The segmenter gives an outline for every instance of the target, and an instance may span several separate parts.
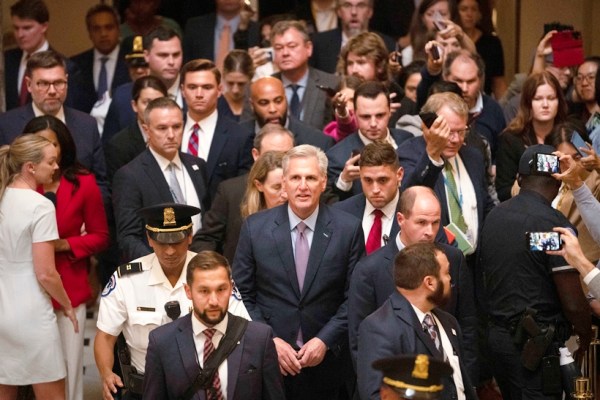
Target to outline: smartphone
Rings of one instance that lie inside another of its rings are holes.
[[[441,57],[441,52],[439,48],[439,47],[434,45],[433,47],[432,45],[431,51],[432,59],[436,61],[440,59]]]
[[[535,164],[534,167],[534,171],[538,174],[549,175],[560,172],[558,156],[552,154],[540,153],[536,153],[534,160]]]
[[[396,42],[394,51],[390,53],[390,58],[392,62],[396,62],[401,65],[402,65],[402,56],[401,49],[398,42]]]
[[[432,125],[437,118],[438,116],[436,113],[432,112],[420,112],[419,115],[423,122],[425,124],[427,128],[431,128]]]
[[[444,18],[443,17],[439,11],[435,11],[433,15],[433,23],[435,27],[438,31],[442,31],[446,29],[448,25],[444,22]]]
[[[560,235],[558,232],[551,231],[547,232],[526,232],[526,243],[530,251],[560,250],[562,248],[562,244],[560,239]]]
[[[351,152],[351,157],[355,157],[355,156],[360,154],[361,152],[361,150],[359,149],[353,149]],[[357,161],[353,164],[356,166],[360,165],[359,164],[359,161]]]
[[[267,53],[267,58],[269,62],[272,62],[274,59],[274,51],[272,47],[266,47],[264,48],[266,55]]]
[[[325,92],[331,98],[335,96],[337,92],[336,90],[327,86],[316,84],[316,87],[321,90]]]
[[[579,149],[580,147],[584,148],[588,148],[587,144],[585,142],[582,137],[581,137],[577,131],[573,131],[572,136],[570,141],[577,151],[582,157],[586,157],[588,155],[584,153]]]

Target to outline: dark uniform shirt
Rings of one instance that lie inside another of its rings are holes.
[[[528,306],[538,311],[536,319],[539,323],[554,323],[566,321],[551,273],[567,268],[571,268],[563,257],[547,255],[544,251],[531,251],[526,241],[526,232],[551,232],[553,227],[569,227],[575,230],[563,214],[552,208],[549,202],[538,193],[522,189],[520,194],[512,199],[502,203],[490,212],[485,221],[482,233],[480,248],[481,266],[484,276],[487,309],[492,321],[507,326],[516,322]]]

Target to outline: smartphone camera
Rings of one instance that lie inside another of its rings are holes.
[[[528,247],[530,251],[536,251],[559,250],[563,247],[560,239],[560,233],[551,231],[549,232],[526,232],[526,242]]]
[[[535,166],[535,170],[536,174],[549,175],[560,172],[559,165],[559,161],[558,156],[552,154],[540,153],[536,153],[534,158]]]

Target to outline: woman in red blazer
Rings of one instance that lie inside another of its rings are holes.
[[[77,161],[76,149],[72,136],[65,124],[55,117],[45,115],[31,120],[24,129],[24,133],[40,135],[48,139],[57,147],[59,168],[51,184],[38,187],[38,191],[55,202],[57,223],[60,238],[55,241],[55,258],[56,266],[76,314],[80,328],[79,333],[74,333],[70,322],[61,311],[59,305],[54,302],[67,368],[67,400],[83,400],[83,356],[84,328],[86,313],[86,302],[91,298],[92,294],[88,281],[89,257],[107,248],[109,241],[109,233],[102,198],[94,176]]]

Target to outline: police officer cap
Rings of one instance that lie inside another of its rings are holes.
[[[192,222],[191,217],[200,213],[199,208],[183,204],[171,203],[165,203],[157,205],[143,208],[137,212],[145,221],[145,227],[150,238],[158,242],[167,244],[178,243],[184,240],[190,233],[192,226]]]
[[[144,57],[143,40],[143,36],[131,36],[123,40],[123,46],[128,49],[132,49],[125,56],[125,60],[130,67],[143,67],[148,65]]]
[[[527,147],[525,151],[521,157],[519,163],[518,173],[521,175],[530,175],[533,173],[536,161],[535,158],[535,154],[538,153],[551,154],[557,149],[548,145],[539,144]]]
[[[420,400],[438,399],[441,395],[443,387],[442,382],[443,378],[451,375],[453,370],[449,364],[427,356],[419,353],[419,355],[406,355],[380,359],[373,362],[372,367],[383,372],[383,383],[399,394],[402,398]]]

